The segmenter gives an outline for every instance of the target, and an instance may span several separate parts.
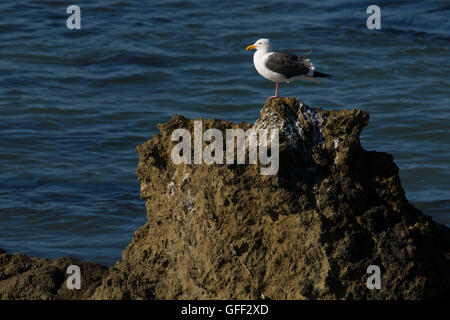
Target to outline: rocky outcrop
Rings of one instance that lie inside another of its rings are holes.
[[[328,111],[309,107],[294,98],[272,100],[265,105],[253,126],[244,122],[236,124],[215,119],[202,119],[202,129],[215,128],[225,133],[227,129],[279,129],[279,166],[275,175],[261,175],[261,164],[249,164],[249,148],[245,159],[247,164],[174,164],[170,153],[177,142],[173,142],[171,136],[175,129],[184,128],[194,135],[195,121],[176,115],[170,122],[158,126],[160,133],[136,149],[140,157],[137,173],[141,186],[141,196],[146,202],[148,222],[135,232],[132,240],[115,266],[109,269],[100,265],[67,258],[54,259],[30,258],[20,254],[9,254],[0,249],[0,299],[437,299],[450,299],[450,229],[436,223],[408,203],[401,185],[397,168],[390,154],[363,150],[359,140],[360,131],[368,124],[369,115],[359,110]],[[83,287],[79,290],[68,290],[66,268],[73,263],[81,268]],[[377,265],[381,270],[381,289],[367,289],[367,267]],[[223,133],[223,147],[227,141]]]
[[[168,123],[159,126],[160,133],[136,149],[140,158],[137,174],[148,213],[148,223],[136,231],[122,258],[109,272],[93,295],[94,299],[411,299],[450,299],[450,229],[436,223],[408,203],[401,185],[397,168],[390,154],[363,150],[359,140],[360,132],[368,122],[369,115],[359,110],[326,111],[319,108],[310,108],[294,98],[270,100],[263,108],[253,128],[258,129],[279,128],[279,169],[276,175],[261,175],[258,164],[174,164],[169,156],[176,142],[171,142],[171,133],[178,128],[186,128],[193,134],[195,121],[177,115]],[[231,128],[249,129],[250,123],[235,124],[214,119],[202,121],[203,131],[212,127],[224,131]],[[381,289],[369,290],[366,285],[367,269],[372,264],[381,268]]]
[[[75,300],[79,300],[90,299],[94,291],[99,285],[102,279],[108,272],[107,268],[95,263],[84,262],[71,258],[60,258],[52,260],[40,258],[30,258],[22,254],[9,254],[0,248],[0,300],[14,299],[39,300],[66,300],[70,299]],[[67,278],[66,271],[69,265],[76,265],[80,267],[81,273],[81,288],[68,290],[66,282]]]

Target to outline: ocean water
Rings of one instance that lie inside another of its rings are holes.
[[[0,2],[0,206],[0,248],[39,257],[69,256],[113,266],[137,228],[146,222],[145,202],[139,198],[139,185],[135,175],[138,159],[134,148],[152,137],[158,123],[167,122],[175,113],[191,117],[218,118],[231,121],[255,121],[266,98],[274,93],[274,84],[259,76],[253,66],[252,53],[244,51],[246,46],[263,37],[271,38],[274,49],[298,54],[313,50],[310,58],[318,70],[335,76],[318,84],[304,81],[280,86],[280,96],[298,96],[306,104],[327,109],[360,108],[370,113],[370,123],[361,136],[361,142],[366,149],[391,153],[400,169],[401,179],[409,200],[437,221],[450,226],[450,67],[450,3],[446,1],[376,1],[381,9],[381,30],[368,30],[366,8],[374,1],[199,1],[130,1],[48,1],[23,0]],[[66,9],[72,3],[81,7],[81,30],[68,30]]]

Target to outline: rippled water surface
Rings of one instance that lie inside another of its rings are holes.
[[[280,86],[281,96],[298,96],[306,104],[327,109],[360,108],[370,113],[370,122],[360,138],[366,149],[388,152],[394,155],[408,199],[440,222],[450,225],[450,110],[449,106],[450,72],[450,4],[445,1],[376,1],[381,8],[381,30],[367,30],[366,25],[366,8],[372,1],[148,1],[75,1],[81,8],[81,31],[69,31],[66,27],[66,1],[21,1],[0,2],[0,248],[43,257],[70,256],[111,265],[118,259],[135,230],[146,222],[145,202],[139,199],[139,186],[135,174],[138,158],[134,149],[156,133],[156,124],[168,121],[173,114],[181,113],[188,117],[214,117],[232,121],[255,121],[265,99],[274,93],[274,85],[256,74],[250,53],[244,47],[262,37],[271,38],[274,48],[300,54],[312,49],[311,59],[319,71],[332,74],[335,78],[320,83],[300,82]]]

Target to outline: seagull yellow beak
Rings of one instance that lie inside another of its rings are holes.
[[[249,50],[256,49],[255,45],[250,45],[246,47],[247,52]]]

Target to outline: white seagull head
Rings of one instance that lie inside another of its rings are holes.
[[[258,40],[252,45],[247,46],[246,49],[247,51],[250,50],[254,49],[258,51],[259,50],[266,52],[269,52],[271,49],[271,44],[269,39],[267,39],[263,38]]]

